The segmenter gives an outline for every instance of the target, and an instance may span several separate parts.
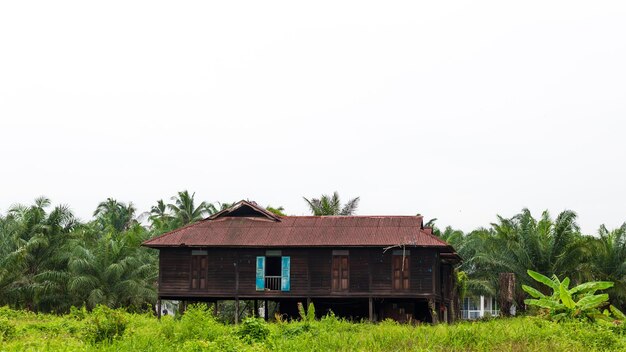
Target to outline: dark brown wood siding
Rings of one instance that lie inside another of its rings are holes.
[[[383,253],[382,249],[377,250],[370,250],[370,262],[372,266],[371,275],[372,273],[372,281],[371,292],[390,292],[392,285],[392,256],[390,251]]]
[[[349,262],[349,291],[331,292],[332,258],[333,248],[297,248],[283,249],[281,255],[290,257],[290,284],[291,288],[289,292],[273,291],[256,291],[256,256],[265,256],[266,249],[206,248],[208,255],[207,289],[192,289],[190,283],[191,249],[182,248],[168,248],[160,250],[160,281],[159,294],[163,297],[214,297],[225,298],[238,296],[243,297],[290,297],[343,296],[353,295],[383,297],[390,295],[439,295],[438,289],[442,282],[439,273],[449,277],[451,270],[441,272],[438,268],[437,250],[426,248],[410,248],[410,289],[401,292],[392,289],[392,251],[383,252],[383,248],[334,248],[338,250],[348,250]]]
[[[412,266],[411,277],[411,286],[413,291],[418,292],[433,292],[433,273],[435,261],[435,251],[427,249],[412,249],[412,258],[411,262]]]
[[[312,249],[308,251],[309,261],[309,267],[311,291],[312,294],[316,294],[325,295],[330,294],[331,289],[332,251],[331,249]]]
[[[370,269],[369,253],[369,249],[351,249],[349,253],[350,276],[349,281],[350,292],[369,292],[369,267]]]
[[[191,251],[184,249],[169,249],[160,251],[160,272],[159,270],[161,284],[162,288],[167,287],[167,291],[178,292],[186,292],[190,290],[190,279]]]

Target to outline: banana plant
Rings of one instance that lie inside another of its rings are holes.
[[[528,305],[532,305],[547,310],[551,319],[557,321],[568,319],[580,319],[598,321],[612,321],[616,323],[621,323],[625,317],[623,313],[613,306],[603,312],[599,310],[608,304],[609,297],[608,294],[596,294],[596,292],[608,289],[613,287],[613,282],[603,281],[587,282],[569,289],[570,279],[566,278],[561,281],[554,275],[550,278],[532,270],[527,270],[528,275],[538,282],[552,289],[552,295],[547,295],[536,289],[526,285],[522,285],[523,290],[533,297],[524,301]]]

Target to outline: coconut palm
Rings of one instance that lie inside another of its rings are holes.
[[[269,205],[265,207],[268,211],[276,215],[282,216],[286,216],[287,215],[283,212],[285,211],[284,207],[281,206],[277,207],[273,207],[270,205]]]
[[[310,200],[305,197],[303,197],[307,203],[312,214],[318,216],[329,216],[338,215],[345,216],[354,215],[358,206],[360,198],[358,197],[351,199],[342,206],[341,205],[339,194],[335,191],[331,196],[327,195],[323,195],[319,198],[313,198]]]
[[[167,206],[162,199],[157,201],[157,205],[151,207],[150,213],[146,213],[153,229],[154,229],[157,234],[173,229],[173,225],[172,223],[174,219],[170,214]]]
[[[203,201],[195,207],[195,193],[190,194],[187,190],[178,193],[177,196],[171,198],[174,203],[167,204],[178,227],[193,223],[204,218],[205,216],[213,214],[217,212],[217,210],[213,204]]]

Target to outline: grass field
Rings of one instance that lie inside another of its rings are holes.
[[[215,321],[210,311],[203,308],[192,308],[180,319],[166,317],[159,321],[149,314],[133,314],[102,307],[91,313],[76,309],[70,314],[61,316],[14,311],[7,308],[0,308],[0,351],[90,351],[94,350],[115,351],[322,351],[330,350],[349,351],[605,351],[626,350],[626,337],[613,329],[592,324],[579,322],[559,323],[550,322],[537,317],[522,317],[475,322],[464,322],[452,325],[403,325],[385,321],[377,324],[347,322],[331,316],[315,321],[280,322],[268,324],[260,320],[249,319],[237,326],[225,325]]]

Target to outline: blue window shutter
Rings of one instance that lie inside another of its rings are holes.
[[[256,290],[259,291],[264,291],[265,287],[265,257],[263,256],[258,256],[256,262]]]
[[[290,291],[290,257],[288,256],[283,256],[282,258],[281,273],[281,291]]]

